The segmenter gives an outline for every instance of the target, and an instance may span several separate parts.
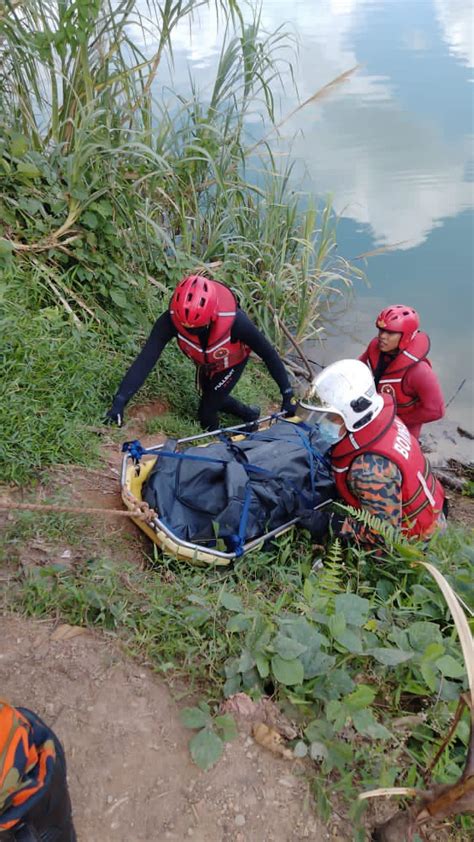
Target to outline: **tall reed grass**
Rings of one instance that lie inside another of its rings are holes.
[[[349,287],[354,269],[334,254],[334,225],[329,205],[319,211],[291,189],[291,166],[278,170],[267,139],[256,147],[247,134],[246,119],[257,110],[262,118],[262,136],[276,122],[274,93],[283,73],[291,71],[292,43],[284,30],[264,34],[258,9],[250,15],[234,0],[148,0],[147,4],[126,0],[75,0],[65,3],[54,0],[8,1],[0,13],[0,161],[4,186],[0,204],[1,223],[0,258],[8,272],[21,264],[27,275],[33,306],[61,305],[76,323],[92,320],[117,332],[122,322],[147,326],[156,309],[154,292],[170,289],[182,273],[199,267],[232,285],[257,322],[282,347],[285,341],[278,317],[301,339],[316,335],[324,324],[324,313],[334,296]],[[160,78],[166,62],[173,63],[173,35],[180,23],[193,21],[200,9],[211,5],[220,18],[225,37],[212,86],[204,96],[191,82],[188,95],[161,96]]]

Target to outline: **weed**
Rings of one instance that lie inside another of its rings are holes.
[[[440,602],[436,587],[420,568],[407,569],[403,558],[398,558],[399,586],[378,565],[375,578],[371,563],[352,550],[337,575],[313,574],[311,548],[305,533],[283,536],[269,553],[254,553],[238,561],[232,570],[203,573],[171,561],[158,560],[147,570],[138,570],[120,558],[90,560],[75,571],[37,570],[12,587],[10,598],[36,616],[53,611],[69,622],[102,626],[121,635],[131,649],[165,674],[179,672],[191,679],[191,686],[226,695],[242,690],[254,695],[274,692],[296,723],[319,772],[318,803],[323,801],[322,781],[351,801],[355,788],[402,783],[415,786],[447,730],[466,678],[450,618]],[[444,750],[436,779],[450,783],[460,771],[468,740],[467,720],[463,719],[452,744]],[[443,555],[454,542],[463,540],[465,562],[473,551],[472,539],[451,529],[436,541],[436,564],[459,586],[458,575]],[[214,735],[202,750],[218,750]],[[334,547],[327,561],[327,572],[335,560]],[[207,719],[203,728],[214,731]],[[464,577],[462,558],[459,577]]]

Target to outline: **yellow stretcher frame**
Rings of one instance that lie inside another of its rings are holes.
[[[227,552],[186,541],[176,537],[160,519],[159,514],[143,505],[142,488],[160,454],[155,451],[165,447],[164,443],[144,449],[144,454],[137,464],[129,453],[125,453],[122,463],[121,482],[121,495],[125,506],[131,511],[141,510],[139,516],[130,518],[160,549],[164,554],[181,561],[185,561],[195,566],[227,566],[239,556],[234,552]],[[298,522],[299,516],[247,543],[243,546],[243,554],[261,547],[265,541],[285,533]],[[176,446],[187,445],[211,438],[222,432],[230,432],[235,434],[235,438],[239,439],[239,426],[227,428],[177,440]],[[257,427],[270,426],[275,420],[281,420],[282,414],[260,418]],[[296,416],[287,421],[295,423],[301,420]],[[325,501],[319,508],[328,504],[331,501]]]

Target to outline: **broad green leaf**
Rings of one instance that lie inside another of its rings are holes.
[[[289,619],[285,618],[279,622],[280,630],[282,633],[306,646],[314,646],[321,647],[328,646],[329,642],[328,638],[315,628],[315,626],[304,617],[298,617]]]
[[[395,648],[385,648],[382,647],[378,648],[374,648],[366,650],[366,654],[370,655],[375,658],[378,662],[387,666],[395,666],[411,659],[415,653],[405,651]]]
[[[128,307],[129,303],[126,297],[123,292],[124,291],[114,289],[110,289],[109,292],[110,297],[115,304],[120,307],[124,309]]]
[[[286,660],[293,660],[307,650],[307,647],[298,641],[284,635],[279,632],[272,642],[272,646],[280,657]]]
[[[230,611],[236,612],[240,612],[244,611],[242,602],[240,597],[227,591],[222,591],[219,598],[219,604],[225,608]]]
[[[255,658],[248,650],[244,649],[241,654],[238,660],[238,668],[239,672],[244,673],[250,670],[255,664]]]
[[[226,625],[226,630],[229,632],[238,632],[247,631],[250,626],[251,622],[249,618],[243,614],[237,614],[231,616],[228,621]]]
[[[216,763],[223,753],[224,744],[220,737],[211,730],[207,728],[198,732],[190,741],[189,746],[192,757],[197,766],[204,770],[208,769]]]
[[[343,703],[351,712],[362,709],[370,705],[373,701],[377,692],[376,688],[368,685],[364,685],[358,685],[357,689],[343,699]]]
[[[28,148],[28,141],[26,137],[22,135],[16,135],[12,140],[10,150],[12,157],[22,157],[26,152]]]
[[[436,672],[432,663],[427,661],[428,662],[423,662],[420,666],[420,670],[424,680],[425,680],[426,684],[431,691],[435,692],[438,682],[438,676]]]
[[[183,616],[188,623],[194,627],[199,627],[205,624],[210,618],[210,612],[205,609],[198,607],[190,607],[183,608]]]
[[[216,726],[222,731],[222,738],[226,743],[234,739],[238,736],[238,731],[236,723],[233,717],[229,714],[217,715],[214,721]]]
[[[298,659],[290,660],[286,660],[277,655],[272,658],[271,664],[274,677],[282,684],[289,686],[300,684],[302,683],[304,676],[304,669],[302,664]]]
[[[185,707],[180,712],[180,718],[184,726],[188,728],[194,728],[196,729],[205,727],[211,720],[210,715],[197,707]]]
[[[396,647],[405,651],[409,651],[411,647],[407,631],[397,628],[395,628],[388,636],[388,640],[396,645]]]
[[[424,686],[418,682],[410,679],[404,682],[404,691],[411,694],[421,696],[426,696],[426,686]]]
[[[240,674],[237,674],[229,678],[228,678],[224,684],[223,691],[225,698],[228,698],[241,689],[241,678]]]
[[[24,210],[30,214],[33,215],[37,214],[42,208],[43,206],[39,200],[32,197],[24,197],[19,201],[19,205],[23,211]]]
[[[260,677],[264,679],[267,678],[270,672],[270,668],[269,659],[259,652],[256,656],[256,666]]]
[[[328,757],[324,767],[328,769],[336,768],[341,772],[346,771],[348,766],[352,766],[353,750],[351,745],[344,741],[338,740],[327,744]]]
[[[353,680],[348,672],[342,669],[329,669],[325,671],[314,685],[313,690],[313,694],[316,698],[320,698],[324,700],[338,699],[343,695],[347,695],[354,689],[355,685]]]
[[[22,161],[17,164],[17,172],[29,178],[33,178],[40,177],[41,173],[37,166],[30,162]]]
[[[226,678],[231,678],[235,676],[239,673],[239,660],[241,659],[237,658],[230,658],[225,662],[224,667]]]
[[[348,710],[342,703],[336,700],[331,700],[326,707],[326,714],[328,719],[333,722],[334,731],[337,732],[341,731],[345,726],[348,716]]]
[[[433,643],[428,645],[424,651],[422,656],[423,660],[435,660],[445,653],[445,647],[441,644],[437,643]]]
[[[333,637],[336,637],[344,632],[346,628],[346,623],[345,618],[343,614],[335,614],[330,617],[328,622],[328,626],[331,633]]]
[[[261,688],[261,683],[260,676],[255,666],[242,674],[242,685],[244,690],[251,690],[255,688]]]
[[[352,719],[355,728],[361,735],[371,737],[375,739],[388,739],[393,735],[384,726],[377,722],[371,710],[369,709],[364,709],[353,712]]]
[[[360,629],[347,628],[340,633],[334,635],[335,641],[344,647],[349,652],[353,654],[362,654],[363,650]]]
[[[447,653],[436,661],[436,665],[443,675],[449,678],[461,678],[465,676],[466,672],[465,666]]]
[[[99,222],[97,216],[89,210],[83,213],[80,220],[82,224],[91,229],[94,230],[98,227]]]
[[[334,734],[331,724],[327,719],[315,719],[310,722],[304,730],[304,734],[307,740],[311,743],[316,741],[332,739]]]
[[[300,758],[305,757],[308,753],[308,748],[307,744],[303,741],[299,740],[295,745],[293,749],[294,756]]]
[[[327,655],[318,648],[314,650],[309,650],[302,654],[299,660],[302,662],[304,670],[304,679],[310,679],[320,675],[327,674],[334,664],[336,660],[334,656]]]
[[[418,651],[424,651],[429,644],[434,643],[443,644],[443,639],[439,627],[434,623],[424,621],[420,621],[412,624],[408,629],[408,634],[411,645]]]
[[[368,600],[360,597],[355,594],[338,594],[335,598],[335,614],[342,614],[345,618],[347,624],[358,626],[362,626],[366,622],[370,608],[370,604]]]

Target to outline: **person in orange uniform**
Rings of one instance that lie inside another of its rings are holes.
[[[343,503],[365,511],[409,537],[428,540],[438,528],[444,528],[446,507],[444,493],[416,439],[396,415],[392,395],[377,393],[372,375],[368,367],[361,360],[340,360],[327,367],[313,380],[310,396],[301,406],[319,415],[319,430],[331,444],[329,454],[337,492]],[[348,540],[370,545],[379,544],[379,532],[351,517],[323,511],[314,511],[303,516],[300,523],[319,539],[330,526],[333,532]]]
[[[395,402],[397,415],[404,423],[415,438],[419,438],[422,424],[443,418],[445,411],[445,403],[438,379],[427,357],[430,349],[430,340],[426,333],[419,330],[420,319],[418,313],[409,306],[399,304],[388,307],[381,311],[376,320],[379,335],[373,338],[359,359],[370,367],[378,392],[382,394],[390,394]]]
[[[65,758],[63,748],[54,732],[33,712],[25,708],[16,708],[0,699],[0,842],[76,842],[76,835],[72,821],[71,804],[67,784]]]

